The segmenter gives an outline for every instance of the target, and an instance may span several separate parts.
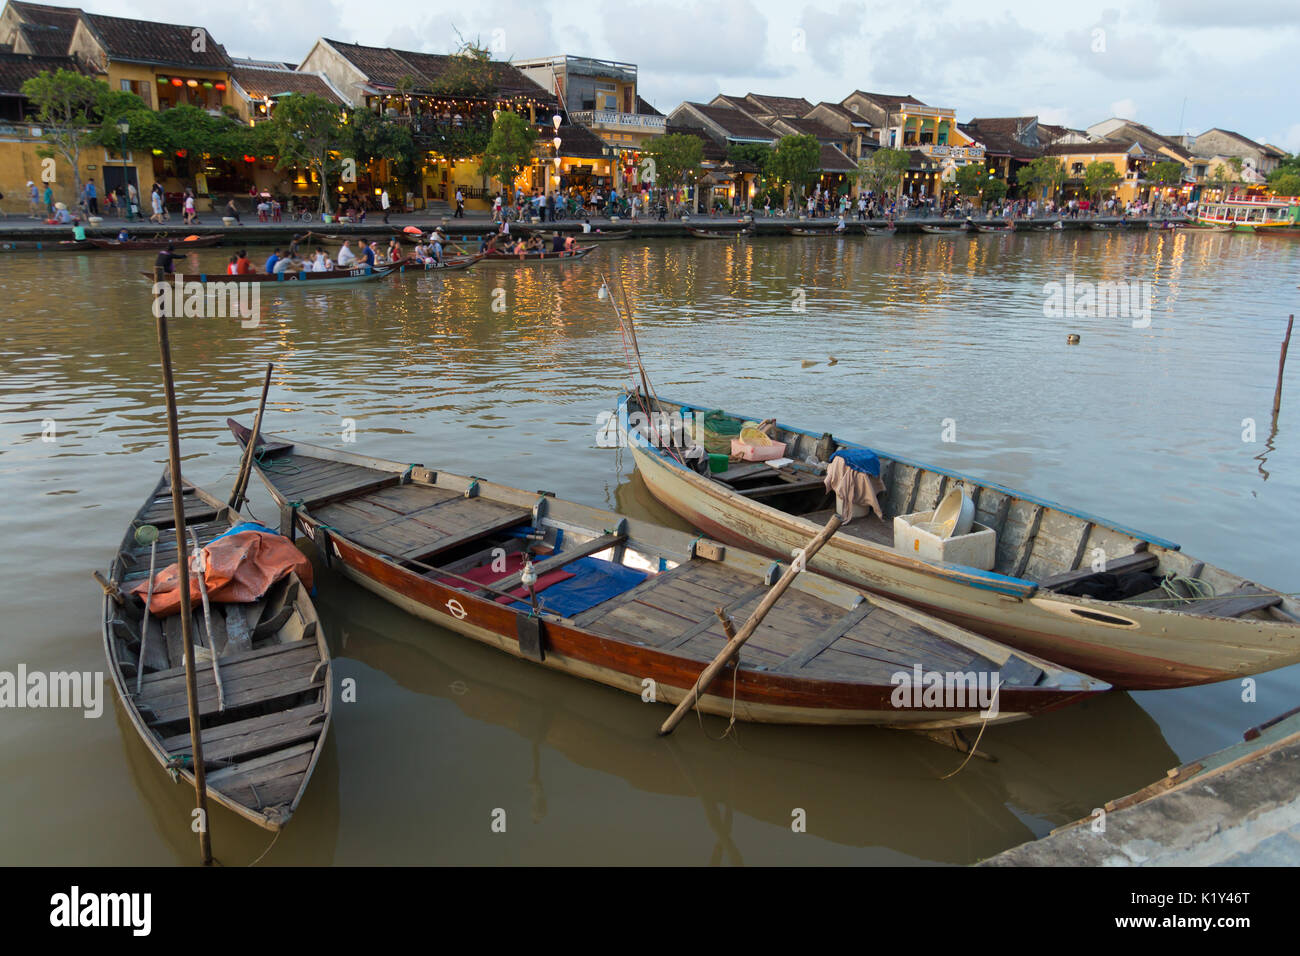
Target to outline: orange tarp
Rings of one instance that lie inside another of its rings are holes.
[[[210,603],[246,603],[256,601],[277,581],[295,571],[308,589],[312,587],[312,567],[309,560],[285,537],[256,531],[245,531],[219,538],[203,549],[206,572],[205,577]],[[155,575],[150,614],[161,619],[178,613],[180,608],[178,564],[174,563]],[[191,571],[189,578],[191,608],[202,603],[198,576]],[[148,590],[147,578],[130,590],[144,600]]]

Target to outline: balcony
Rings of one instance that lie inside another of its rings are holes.
[[[665,128],[666,118],[662,116],[646,114],[628,113],[604,110],[588,110],[586,111],[574,111],[569,114],[571,121],[589,127],[610,127],[627,130],[635,129],[662,132]]]
[[[905,144],[903,148],[916,150],[933,157],[950,157],[957,160],[978,161],[983,161],[985,157],[985,149],[980,146],[956,146],[929,144]]]

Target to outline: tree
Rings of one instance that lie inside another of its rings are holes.
[[[1109,191],[1121,182],[1122,178],[1112,162],[1092,161],[1085,167],[1083,180],[1085,188],[1088,194],[1100,199],[1102,193]]]
[[[805,134],[781,136],[772,152],[768,167],[771,174],[778,179],[789,182],[798,196],[802,196],[807,185],[815,179],[820,168],[820,145],[815,136]]]
[[[859,161],[856,179],[859,185],[865,185],[872,191],[883,195],[895,193],[902,183],[903,177],[910,163],[909,151],[889,148],[882,148],[877,150],[869,157]]]
[[[34,109],[33,118],[42,130],[45,143],[36,150],[39,156],[49,159],[61,157],[71,166],[75,200],[81,195],[80,159],[83,149],[90,144],[102,114],[100,105],[110,90],[107,83],[61,68],[51,74],[46,70],[24,82],[21,91]]]
[[[694,183],[701,174],[703,158],[703,143],[699,137],[689,134],[668,134],[652,140],[642,152],[652,160],[654,172],[653,179],[656,185],[667,184],[674,187]]]
[[[475,41],[466,41],[457,33],[460,42],[457,51],[449,57],[446,68],[440,76],[433,80],[431,92],[443,95],[485,97],[495,94],[498,87],[498,67],[491,59],[490,51]]]
[[[1281,176],[1270,176],[1269,184],[1274,193],[1280,196],[1295,197],[1300,195],[1300,173],[1292,172],[1284,172]]]
[[[961,194],[973,199],[982,207],[985,202],[995,202],[1005,196],[1009,186],[1002,180],[998,179],[992,170],[974,162],[957,168],[955,180],[956,186]]]
[[[1156,163],[1151,167],[1148,178],[1161,185],[1176,185],[1181,183],[1184,169],[1183,165],[1174,161],[1162,161]]]
[[[766,172],[773,152],[769,145],[761,143],[748,143],[746,144],[734,144],[729,147],[727,153],[728,160],[733,164],[746,163],[757,166],[760,171]]]
[[[1067,177],[1065,166],[1059,158],[1052,156],[1041,156],[1030,161],[1017,172],[1017,180],[1023,187],[1038,194],[1039,199],[1043,200],[1052,195],[1063,185]]]
[[[502,185],[503,194],[511,190],[521,170],[531,163],[538,132],[519,115],[503,109],[495,117],[489,139],[483,151],[478,171],[480,175],[497,179]]]
[[[321,213],[330,212],[329,175],[341,170],[344,158],[351,160],[355,168],[356,157],[344,157],[339,151],[348,144],[349,136],[345,127],[346,123],[335,104],[313,94],[293,94],[279,99],[262,134],[278,157],[277,168],[284,169],[299,165],[305,166],[319,177]]]
[[[380,159],[389,161],[395,174],[394,178],[408,189],[414,176],[416,154],[413,138],[409,127],[368,110],[360,110],[353,114],[347,125],[342,145],[348,155],[355,159],[359,165]]]

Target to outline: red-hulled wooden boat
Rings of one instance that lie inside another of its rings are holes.
[[[88,240],[95,248],[125,250],[150,250],[165,249],[171,244],[178,250],[193,248],[210,247],[220,244],[224,237],[223,233],[214,235],[194,236],[182,238],[170,237],[139,238],[126,240],[92,238]]]
[[[571,262],[582,259],[597,248],[594,244],[587,246],[580,246],[572,252],[532,251],[521,254],[505,252],[490,252],[482,254],[486,262],[503,262],[512,261],[523,264],[555,264]]]
[[[314,540],[323,560],[369,589],[409,612],[509,653],[553,669],[667,703],[679,703],[726,640],[715,608],[744,616],[760,602],[783,568],[770,560],[694,536],[553,497],[414,465],[352,454],[263,434],[254,461],[279,508],[281,531],[293,529]],[[890,601],[871,597],[814,573],[799,574],[741,653],[740,667],[719,678],[699,704],[704,711],[755,721],[807,724],[871,724],[915,730],[949,730],[982,723],[981,705],[970,699],[907,700],[898,689],[917,674],[961,673],[964,680],[1002,681],[996,720],[1021,718],[1102,691],[1107,685],[1018,652]],[[227,420],[242,446],[251,438],[249,429]],[[534,595],[523,586],[529,570],[537,577]]]

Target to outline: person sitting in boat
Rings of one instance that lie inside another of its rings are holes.
[[[255,274],[255,268],[248,258],[246,250],[240,249],[236,259],[236,274],[242,275],[251,274]]]
[[[277,246],[266,261],[264,271],[268,274],[273,274],[276,270],[280,257],[281,249]]]
[[[228,261],[226,275],[233,275],[237,274],[237,256],[232,255]]]
[[[536,252],[543,256],[545,255],[545,242],[539,234],[534,233],[529,236],[526,248],[528,252]]]
[[[125,228],[121,228],[117,237],[117,241],[122,242],[130,241],[131,237],[128,230]]]
[[[440,232],[435,231],[428,245],[428,257],[429,261],[438,266],[443,265],[443,250],[442,241],[443,237]]]
[[[394,237],[389,243],[386,255],[390,263],[396,263],[402,259],[403,255],[399,241]]]
[[[566,249],[566,243],[564,237],[557,231],[555,231],[552,238],[551,251],[555,253],[563,253]]]
[[[273,268],[274,275],[283,275],[289,273],[300,272],[302,269],[302,263],[296,252],[282,258],[278,259]]]
[[[356,256],[351,248],[349,240],[344,240],[341,247],[337,260],[338,267],[341,269],[350,269],[354,267],[358,261]]]
[[[311,269],[312,272],[324,272],[331,271],[332,266],[322,247],[318,246],[313,257]]]
[[[386,264],[387,260],[384,255],[382,250],[379,248],[377,240],[372,240],[369,244],[369,250],[371,254],[370,261],[374,264]]]
[[[569,235],[564,238],[564,252],[568,254],[572,254],[578,251],[578,242],[574,236]]]
[[[362,239],[360,247],[363,258],[367,267],[374,267],[376,258],[375,251],[372,243],[368,243]]]

